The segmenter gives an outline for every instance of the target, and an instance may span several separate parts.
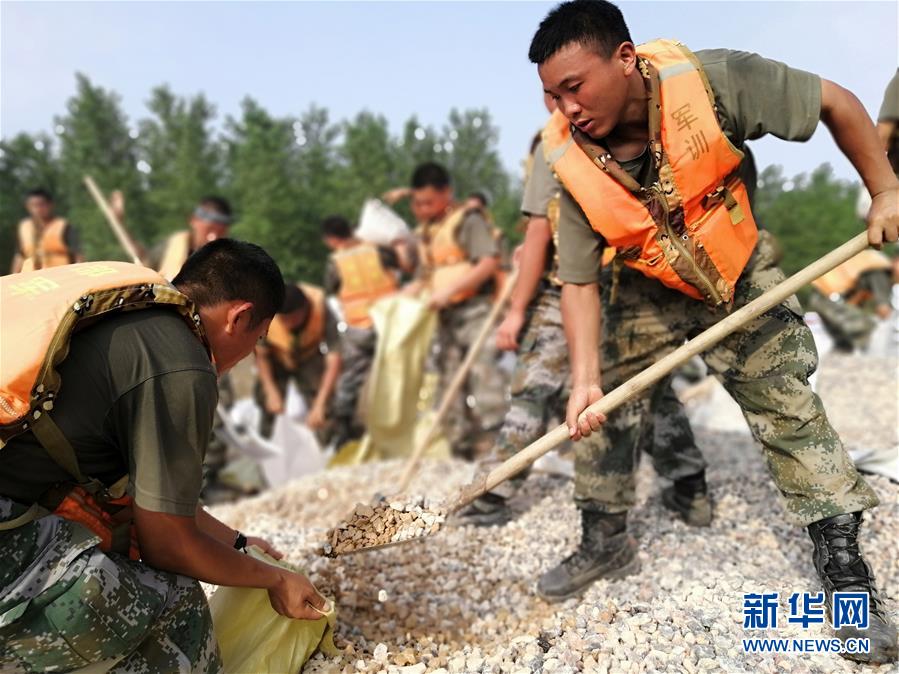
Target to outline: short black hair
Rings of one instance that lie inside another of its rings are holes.
[[[321,231],[324,236],[328,236],[340,239],[348,239],[352,238],[353,234],[352,226],[346,218],[338,215],[332,215],[325,218],[321,224]]]
[[[297,311],[306,309],[310,304],[310,300],[304,291],[296,284],[286,284],[284,290],[284,300],[278,312],[280,314],[289,314]]]
[[[205,208],[210,209],[222,215],[230,217],[233,215],[231,206],[226,198],[216,195],[205,195],[199,202],[198,206]]]
[[[482,207],[486,208],[489,204],[489,200],[485,192],[481,191],[472,191],[468,196],[469,199],[476,199],[482,203]]]
[[[572,43],[577,43],[595,50],[602,57],[608,59],[621,43],[632,41],[629,31],[622,14],[617,6],[606,0],[572,0],[556,6],[541,22],[531,42],[528,55],[531,63],[542,64],[564,47]]]
[[[223,302],[238,300],[253,302],[250,328],[256,327],[263,321],[274,316],[284,302],[284,283],[279,267],[264,249],[254,244],[232,239],[217,239],[206,244],[190,255],[172,283],[199,307],[214,306]]]
[[[417,166],[412,174],[411,185],[412,189],[419,189],[427,187],[431,187],[441,190],[450,186],[451,182],[450,174],[445,167],[435,162],[425,162]]]
[[[30,189],[26,192],[25,198],[26,200],[33,197],[38,197],[42,198],[51,203],[54,201],[52,194],[46,188],[42,187],[38,187]]]

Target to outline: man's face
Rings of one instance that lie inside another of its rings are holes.
[[[204,325],[215,360],[216,368],[219,375],[223,375],[251,353],[268,331],[272,319],[267,319],[253,327],[249,327],[252,320],[250,309],[242,310],[233,307],[233,309],[215,313],[203,317]]]
[[[32,218],[44,222],[49,221],[53,216],[53,202],[42,196],[31,196],[26,199],[25,206],[28,213]]]
[[[280,319],[288,330],[294,332],[303,327],[307,320],[309,309],[307,306],[288,313],[279,315]]]
[[[229,226],[225,224],[211,221],[196,216],[192,216],[190,223],[192,234],[192,243],[195,250],[212,241],[223,238],[227,238],[229,234]]]
[[[625,43],[608,59],[603,58],[592,48],[576,43],[570,43],[557,52],[538,67],[538,72],[546,92],[569,121],[591,137],[601,139],[608,135],[620,122],[627,98],[628,88],[627,76],[633,68],[632,58],[633,48],[622,55],[623,48],[631,43]]]
[[[413,189],[410,207],[414,217],[419,223],[428,223],[433,222],[443,217],[452,201],[452,190],[449,186],[441,189],[430,186]]]

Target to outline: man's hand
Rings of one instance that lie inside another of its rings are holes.
[[[279,560],[283,558],[284,554],[272,546],[267,540],[260,537],[251,537],[247,537],[247,546],[255,546],[259,548],[264,552],[274,558]]]
[[[875,308],[875,312],[878,317],[882,320],[886,320],[891,316],[892,312],[892,306],[885,304],[880,304]]]
[[[588,413],[579,421],[578,417],[588,406],[600,400],[603,396],[602,388],[598,385],[580,386],[572,388],[567,407],[566,421],[569,431],[570,438],[575,441],[591,435],[592,431],[598,430],[606,420],[606,415],[599,413]]]
[[[429,299],[428,304],[429,308],[436,311],[446,308],[450,304],[451,296],[446,291],[441,289],[442,290],[435,290]]]
[[[283,570],[276,584],[268,590],[271,605],[277,613],[295,619],[316,620],[322,617],[320,613],[312,608],[312,606],[324,611],[326,603],[306,577],[303,575]]]
[[[899,236],[899,187],[891,187],[872,197],[872,201],[867,218],[867,224],[868,240],[871,245],[879,248],[884,242],[895,242]]]
[[[308,427],[313,430],[321,429],[326,424],[326,417],[324,405],[314,404],[306,416],[305,422]]]
[[[411,188],[407,187],[397,187],[389,190],[382,195],[382,201],[391,206],[411,195]]]
[[[519,309],[510,307],[503,321],[497,330],[496,339],[497,346],[500,350],[509,351],[517,350],[519,346],[517,339],[525,321],[525,312]]]
[[[282,414],[284,410],[284,401],[283,397],[277,389],[267,390],[265,396],[265,403],[266,409],[270,414],[277,415]]]

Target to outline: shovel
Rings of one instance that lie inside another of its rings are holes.
[[[657,362],[604,396],[581,413],[581,418],[589,412],[607,414],[660,380],[694,356],[707,350],[725,337],[778,304],[815,279],[853,257],[868,247],[867,232],[862,232],[841,246],[819,259],[706,330]],[[517,474],[545,454],[569,439],[567,424],[561,424],[487,473],[479,476],[461,489],[455,497],[444,502],[441,511],[449,515],[470,504],[476,499]],[[354,549],[352,553],[371,550],[420,539],[437,531],[425,530],[422,535],[414,538]]]

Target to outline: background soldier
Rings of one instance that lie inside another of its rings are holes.
[[[11,273],[52,267],[85,261],[80,251],[80,244],[77,230],[66,219],[55,214],[54,203],[51,193],[42,188],[34,188],[26,194],[25,205],[29,217],[19,222],[17,235],[18,249],[12,260]]]
[[[228,237],[233,220],[231,206],[227,200],[219,196],[209,195],[200,200],[190,219],[188,229],[175,232],[149,252],[148,265],[170,280],[177,275],[189,255],[210,241]]]
[[[326,304],[323,289],[305,284],[285,285],[283,304],[272,322],[265,339],[255,350],[258,378],[255,388],[255,400],[262,411],[260,433],[266,437],[271,437],[275,416],[284,412],[286,391],[290,380],[294,381],[308,408],[306,424],[315,431],[321,444],[326,445],[333,429],[328,407],[341,370],[338,327],[336,319]]]
[[[345,442],[358,438],[365,432],[357,420],[357,403],[373,360],[376,347],[376,334],[368,311],[374,302],[395,292],[398,286],[397,277],[400,267],[397,255],[391,248],[376,246],[356,238],[348,221],[340,216],[331,216],[324,220],[321,227],[324,243],[332,252],[326,268],[324,288],[327,295],[336,295],[340,301],[346,328],[340,335],[341,371],[337,384],[333,410],[335,428],[334,445],[339,449]]]

